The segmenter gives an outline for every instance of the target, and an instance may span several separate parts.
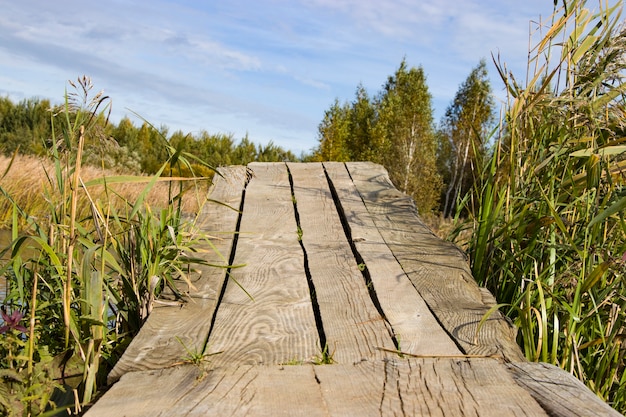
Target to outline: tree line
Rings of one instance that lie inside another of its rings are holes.
[[[388,171],[391,179],[397,188],[414,198],[421,214],[441,211],[445,217],[455,213],[457,200],[472,190],[481,173],[482,161],[486,155],[489,133],[493,125],[495,107],[485,61],[481,60],[461,85],[438,126],[434,122],[431,96],[422,67],[408,67],[405,59],[394,73],[390,76],[376,95],[371,97],[362,85],[358,85],[353,101],[341,103],[338,98],[325,113],[318,130],[319,143],[311,158],[315,160],[356,161],[367,160],[382,164]]]
[[[122,118],[117,124],[107,119],[103,113],[98,115],[93,128],[88,132],[83,160],[86,164],[133,173],[155,174],[168,158],[166,148],[162,145],[165,140],[172,146],[192,154],[200,160],[213,167],[228,165],[245,165],[253,161],[268,162],[300,160],[290,151],[282,148],[271,142],[265,145],[253,143],[247,135],[238,141],[230,134],[212,134],[206,131],[194,135],[176,131],[171,134],[166,126],[156,128],[145,121],[138,127],[127,117]],[[62,127],[55,125],[52,116],[63,111],[63,105],[52,105],[49,100],[33,98],[15,102],[6,97],[0,99],[0,153],[9,156],[15,153],[37,156],[47,156],[52,148],[51,137],[63,137]],[[175,172],[176,175],[189,176],[193,174],[203,176],[211,175],[211,170],[201,163],[191,165],[194,172]],[[53,129],[59,130],[53,135]]]
[[[409,67],[403,59],[394,74],[388,77],[380,92],[371,96],[362,85],[357,85],[354,100],[341,103],[337,98],[324,115],[318,129],[319,144],[310,154],[297,157],[291,152],[273,144],[262,145],[253,143],[247,136],[238,141],[230,134],[212,134],[206,131],[191,135],[178,130],[170,134],[166,125],[156,128],[147,122],[138,127],[126,116],[116,124],[106,119],[103,111],[86,139],[84,163],[134,173],[155,174],[168,157],[163,141],[176,148],[186,151],[211,166],[247,164],[253,161],[269,162],[282,161],[372,161],[384,165],[396,187],[414,198],[421,214],[442,212],[445,217],[455,214],[457,200],[475,188],[486,153],[486,146],[493,123],[494,102],[484,59],[477,65],[462,84],[438,125],[434,122],[431,96],[423,67]],[[8,156],[16,152],[29,155],[43,156],[51,152],[51,137],[62,137],[62,132],[51,133],[55,127],[51,116],[61,112],[64,106],[52,105],[49,100],[32,98],[15,103],[6,97],[0,99],[0,152]],[[193,172],[181,172],[178,168],[173,174],[207,176],[212,174],[204,164],[191,165]]]

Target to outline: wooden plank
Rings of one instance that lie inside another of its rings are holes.
[[[351,366],[323,366],[315,368],[316,377],[321,385],[325,404],[329,411],[328,415],[388,416],[392,415],[419,416],[547,416],[539,405],[525,390],[515,384],[502,363],[498,360],[481,358],[464,359],[420,358],[405,360],[396,359],[376,362],[364,362]]]
[[[218,168],[222,176],[215,176],[214,184],[208,195],[209,201],[205,203],[198,215],[198,219],[196,225],[202,233],[209,236],[214,248],[204,246],[202,249],[205,254],[204,258],[210,263],[227,266],[236,229],[242,195],[247,182],[248,168],[243,166],[231,166]],[[217,284],[214,278],[220,274],[209,274],[203,273],[207,268],[200,268],[201,272],[193,282],[195,288],[191,291],[191,295],[196,298],[215,298],[221,290],[221,281]]]
[[[570,374],[558,367],[544,363],[525,362],[509,363],[508,368],[517,383],[528,390],[531,396],[552,416],[562,417],[591,416],[620,416],[620,414],[599,398],[579,380]]]
[[[413,200],[395,189],[383,167],[372,163],[351,163],[346,164],[355,185],[374,221],[384,239],[411,281],[437,318],[463,349],[465,353],[476,355],[487,355],[499,354],[512,361],[524,361],[524,356],[515,341],[515,330],[499,312],[494,313],[477,332],[478,325],[489,308],[483,301],[483,296],[472,275],[463,253],[454,245],[440,239],[431,232],[418,216]]]
[[[484,311],[496,301],[472,280],[460,250],[434,237],[421,222],[411,201],[396,191],[379,165],[353,164],[349,174],[344,164],[329,163],[324,166],[334,185],[329,188],[320,164],[290,164],[302,234],[299,242],[287,165],[282,164],[250,164],[254,175],[247,189],[235,261],[249,266],[233,271],[234,276],[255,298],[254,302],[223,273],[195,278],[196,290],[190,289],[191,301],[180,307],[156,307],[120,363],[113,387],[84,415],[91,417],[115,415],[133,416],[198,415],[313,416],[471,415],[475,416],[618,415],[569,374],[551,365],[514,362],[472,355],[491,355],[494,350],[506,358],[512,357],[505,344],[515,343],[501,317],[488,322],[489,330],[472,345],[474,330]],[[335,343],[338,364],[315,366],[305,362],[321,353],[301,243],[305,249],[329,346]],[[231,209],[221,214],[209,211],[202,230],[216,232],[237,221]],[[191,350],[203,349],[213,319],[207,354],[221,349],[225,352],[194,364],[183,359],[187,352],[176,336]],[[403,350],[421,357],[393,355],[387,329],[379,315],[381,311],[399,339]],[[373,300],[357,265],[359,256],[364,261],[375,295]],[[464,355],[441,327],[418,292],[416,287],[463,349]],[[236,203],[235,191],[224,188],[222,198]],[[218,311],[214,314],[222,283],[227,282]],[[230,252],[230,236],[216,242]],[[337,213],[332,190],[341,198],[341,212]],[[339,220],[348,224],[350,243]],[[381,343],[383,349],[375,351],[370,346]],[[237,171],[244,180],[248,171]],[[349,246],[354,243],[357,259]]]
[[[302,231],[302,243],[307,253],[309,270],[315,289],[317,303],[321,314],[327,346],[335,361],[339,363],[352,363],[367,359],[381,359],[389,353],[376,347],[383,347],[392,351],[395,347],[392,338],[383,318],[379,313],[371,299],[362,274],[344,232],[340,217],[335,206],[322,165],[318,163],[309,164],[288,164],[293,182],[294,194]]]
[[[244,206],[234,264],[247,264],[244,268],[233,269],[232,275],[254,299],[250,299],[245,292],[229,280],[223,298],[217,312],[213,330],[208,341],[211,351],[224,351],[213,360],[231,365],[246,364],[275,364],[308,359],[320,353],[319,339],[305,273],[303,252],[299,244],[290,185],[286,165],[282,163],[266,164],[255,163],[248,166],[254,173],[246,189]]]
[[[398,340],[400,349],[404,352],[416,355],[457,355],[461,352],[447,333],[443,330],[411,283],[386,243],[361,198],[343,163],[323,163],[341,203],[343,213],[351,231],[351,237],[366,266],[379,303]]]
[[[250,415],[259,416],[421,416],[543,416],[547,415],[533,398],[514,382],[502,363],[493,359],[457,359],[425,358],[405,360],[398,358],[393,360],[362,361],[354,364],[325,365],[265,366],[246,365],[214,367],[204,372],[200,367],[189,365],[153,371],[128,373],[86,413],[87,417],[122,415],[129,417],[172,415],[183,416],[223,415],[236,416]]]
[[[188,288],[184,284],[180,289],[188,293],[190,297],[185,305],[175,306],[157,304],[138,334],[132,341],[108,377],[109,384],[114,382],[127,372],[139,370],[158,369],[181,361],[187,354],[186,347],[190,349],[202,349],[208,336],[211,321],[226,274],[224,269],[205,266],[200,266],[192,277],[194,288]],[[209,233],[213,248],[208,244],[196,247],[207,262],[219,265],[227,265],[239,213],[221,204],[210,202],[203,207],[198,226],[202,233]],[[222,170],[222,177],[217,177],[209,195],[211,199],[238,209],[246,177],[246,167],[229,167]]]
[[[315,379],[312,366],[257,366],[245,365],[212,369],[207,372],[194,365],[188,365],[152,371],[135,372],[124,375],[92,408],[85,413],[86,417],[123,416],[127,417],[180,416],[254,416],[260,417],[289,416],[317,417],[328,416],[325,410],[319,384]]]

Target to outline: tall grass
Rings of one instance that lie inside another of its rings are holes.
[[[626,224],[622,216],[626,203],[626,111],[624,73],[626,65],[626,32],[621,20],[621,5],[610,7],[602,0],[597,11],[591,11],[584,0],[571,0],[556,11],[547,25],[540,24],[532,39],[537,38],[529,54],[527,79],[523,84],[498,61],[496,65],[507,89],[508,101],[499,139],[495,143],[491,159],[485,168],[479,190],[482,201],[470,220],[473,234],[469,247],[474,276],[492,291],[519,328],[519,341],[528,359],[556,364],[584,381],[596,394],[622,413],[626,412],[625,339],[626,335]]]
[[[10,256],[0,271],[7,280],[7,294],[2,310],[4,324],[0,331],[0,415],[37,415],[42,412],[57,413],[65,407],[77,412],[94,398],[96,391],[103,383],[108,371],[145,320],[155,299],[167,288],[175,296],[181,296],[177,281],[186,281],[189,286],[189,264],[205,262],[194,250],[206,237],[193,229],[193,219],[187,223],[183,214],[184,193],[200,189],[183,185],[183,180],[195,183],[198,179],[164,178],[166,171],[178,166],[190,170],[192,157],[169,145],[165,137],[160,138],[169,156],[155,176],[147,177],[101,175],[81,165],[82,148],[96,121],[108,112],[109,99],[100,93],[93,95],[91,82],[86,76],[71,84],[76,93],[67,94],[64,110],[52,116],[53,130],[51,162],[38,167],[24,166],[16,159],[9,163],[0,182],[0,199],[10,215],[13,243],[3,253]],[[17,169],[32,169],[31,184],[11,180]],[[166,187],[161,192],[161,201],[154,206],[149,203],[149,195],[165,180]],[[144,184],[131,200],[123,190],[124,184]],[[207,199],[197,194],[200,204]],[[40,189],[44,198],[36,198]]]
[[[0,174],[5,173],[0,180],[0,185],[16,204],[32,217],[39,219],[43,222],[47,215],[48,207],[44,192],[49,183],[48,179],[49,173],[55,172],[53,160],[29,156],[17,155],[12,158],[0,155]],[[135,176],[132,181],[127,181],[89,186],[89,195],[96,201],[119,210],[126,206],[128,201],[134,201],[142,192],[146,185],[150,180],[152,176]],[[192,216],[198,212],[203,201],[201,196],[206,194],[208,187],[207,182],[200,182],[192,189],[183,195],[181,201],[182,205],[181,210],[187,216]],[[145,202],[150,206],[164,208],[169,204],[171,187],[169,178],[165,178],[155,184],[145,198]],[[82,165],[81,170],[81,177],[84,182],[96,181],[101,178],[130,178],[125,173],[114,170]],[[0,198],[0,228],[10,229],[12,222],[12,201],[5,198]],[[91,204],[85,192],[79,195],[77,211],[77,217],[84,218],[91,215]]]

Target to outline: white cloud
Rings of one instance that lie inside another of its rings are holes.
[[[334,99],[351,100],[357,84],[363,83],[370,93],[375,94],[405,55],[409,65],[423,65],[438,111],[443,111],[459,85],[478,61],[499,50],[503,59],[516,71],[524,67],[527,45],[528,20],[550,12],[553,2],[546,0],[505,1],[499,0],[436,0],[425,2],[410,0],[232,0],[225,2],[146,0],[84,3],[78,0],[58,0],[54,2],[23,0],[5,3],[0,19],[0,69],[3,91],[29,96],[62,93],[66,80],[84,74],[91,75],[97,86],[113,96],[114,106],[121,111],[127,104],[139,113],[166,120],[150,120],[156,124],[167,123],[173,129],[183,128],[196,131],[214,126],[232,132],[249,131],[253,140],[267,141],[277,137],[309,144],[299,148],[307,149],[315,144],[317,123]]]

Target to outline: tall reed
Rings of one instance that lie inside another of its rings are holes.
[[[626,224],[622,218],[626,204],[626,110],[624,72],[626,65],[626,32],[620,18],[621,4],[611,7],[601,1],[599,11],[591,11],[583,0],[570,0],[554,13],[547,26],[538,25],[539,39],[529,53],[527,80],[523,84],[496,59],[496,65],[507,89],[508,99],[500,137],[495,144],[478,190],[482,200],[470,220],[473,233],[469,248],[473,273],[478,280],[492,291],[519,328],[519,341],[528,359],[556,364],[581,379],[599,396],[621,412],[626,412],[625,339],[626,335]]]
[[[170,145],[165,137],[160,137],[168,157],[156,175],[151,177],[119,176],[84,177],[81,157],[83,144],[95,125],[108,112],[110,100],[100,92],[92,96],[90,78],[83,77],[71,84],[76,93],[67,94],[64,109],[52,116],[53,130],[50,164],[44,165],[43,202],[35,216],[15,199],[6,182],[0,181],[0,194],[10,206],[13,241],[4,253],[9,255],[0,272],[7,280],[7,295],[2,308],[5,325],[0,333],[0,410],[3,415],[37,415],[48,409],[51,414],[67,406],[77,412],[94,398],[97,388],[104,382],[107,372],[145,320],[155,299],[167,288],[175,296],[181,297],[178,281],[191,285],[188,274],[190,264],[206,262],[194,252],[206,237],[193,229],[193,220],[185,222],[182,202],[185,192],[194,190],[182,185],[183,180],[195,183],[202,179],[165,177],[174,166],[191,170],[191,156]],[[148,204],[148,197],[153,188],[164,180],[168,182],[167,199],[159,208]],[[116,193],[113,184],[144,183],[140,192],[131,200]],[[10,162],[4,177],[17,167]],[[28,328],[22,324],[22,318],[29,318]],[[197,195],[202,205],[207,196]],[[118,204],[110,203],[114,196]]]

